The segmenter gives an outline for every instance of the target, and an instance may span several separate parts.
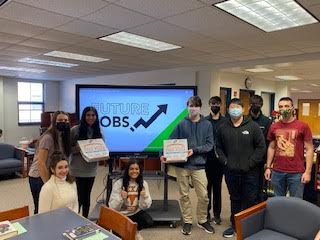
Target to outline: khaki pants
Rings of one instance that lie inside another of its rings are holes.
[[[184,223],[188,223],[192,224],[192,208],[189,193],[190,188],[189,183],[190,176],[198,199],[197,208],[197,213],[196,213],[198,221],[201,224],[207,221],[207,209],[209,201],[207,193],[207,180],[206,176],[205,169],[201,170],[193,170],[181,168],[177,167],[176,169],[177,181],[179,186],[180,198],[180,202]]]

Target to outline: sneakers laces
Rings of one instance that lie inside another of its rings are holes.
[[[188,223],[184,223],[182,228],[181,231],[184,235],[190,235],[192,230],[192,224]]]
[[[215,232],[214,228],[210,225],[209,221],[205,221],[207,222],[200,224],[199,222],[198,225],[201,229],[203,229],[208,233],[213,234]]]
[[[234,231],[233,227],[230,227],[223,232],[223,237],[228,238],[230,238],[234,236]]]

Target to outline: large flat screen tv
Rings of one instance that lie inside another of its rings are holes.
[[[121,86],[99,85],[76,85],[76,110],[80,120],[83,109],[87,106],[94,106],[98,111],[100,126],[111,156],[136,155],[158,155],[163,147],[163,140],[167,139],[179,121],[187,115],[187,101],[189,97],[196,95],[196,87],[190,86]]]

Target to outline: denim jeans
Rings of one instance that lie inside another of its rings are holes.
[[[239,171],[231,170],[225,170],[225,179],[228,189],[230,195],[231,205],[231,213],[230,220],[234,229],[235,229],[234,214],[235,214],[256,204],[257,202],[257,196],[259,193],[259,172],[257,168],[248,172]]]
[[[33,199],[34,203],[34,214],[36,214],[38,213],[39,199],[40,192],[43,185],[44,184],[41,178],[42,177],[33,178],[35,177],[29,177],[29,183]]]
[[[272,172],[271,181],[275,196],[286,196],[288,190],[291,197],[303,198],[304,185],[301,181],[302,173],[287,173],[275,171]]]

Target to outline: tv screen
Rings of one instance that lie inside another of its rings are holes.
[[[188,98],[196,94],[196,87],[188,87],[177,86],[163,87],[137,86],[131,87],[100,85],[76,85],[76,109],[80,120],[83,109],[88,106],[94,106],[98,112],[101,130],[111,155],[150,154],[158,155],[159,151],[162,151],[163,145],[163,140],[167,139],[179,121],[183,119],[187,114],[187,102]]]

